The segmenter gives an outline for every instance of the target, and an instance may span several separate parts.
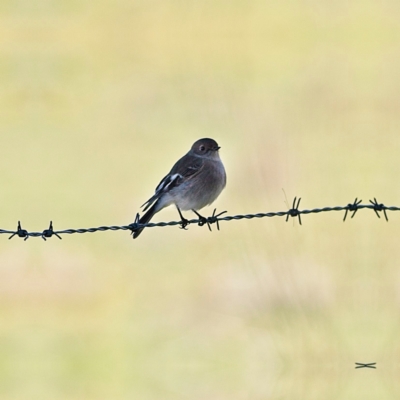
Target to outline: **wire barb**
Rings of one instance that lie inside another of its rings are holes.
[[[288,210],[286,220],[287,223],[289,216],[294,217],[298,217],[300,225],[302,225],[301,218],[301,211],[298,210],[299,205],[301,200],[301,198],[298,199],[297,204],[296,203],[297,197],[295,197],[293,201],[293,203],[292,208]]]
[[[55,231],[54,233],[52,222],[51,220],[50,223],[49,228],[43,231],[41,236],[45,242],[47,239],[45,238],[49,238],[53,236],[54,235],[60,239],[61,241],[62,239]]]
[[[140,219],[140,217],[139,213],[137,213],[135,218],[134,222],[128,225],[128,227],[131,231],[131,235],[133,236],[136,231],[141,227],[139,223]]]
[[[21,224],[19,220],[18,222],[17,231],[12,234],[9,238],[10,239],[12,239],[16,234],[19,237],[24,238],[24,241],[26,241],[29,237],[28,231],[21,228]]]
[[[346,208],[345,206],[346,211],[343,220],[343,222],[345,222],[347,215],[348,211],[354,212],[353,213],[351,216],[351,218],[353,218],[359,208],[359,206],[362,201],[363,200],[356,201],[358,200],[357,197],[356,197],[353,203],[349,203]]]
[[[369,202],[375,207],[373,208],[378,218],[380,218],[379,212],[383,211],[386,220],[388,223],[388,219],[386,211],[386,207],[381,202],[380,204],[378,203],[376,198],[374,196],[374,200],[369,200]]]
[[[227,213],[227,211],[223,211],[217,214],[215,214],[216,212],[216,207],[213,212],[212,216],[207,218],[207,224],[210,231],[212,231],[210,225],[214,223],[216,223],[218,232],[220,229],[219,224],[219,220],[218,218],[222,215],[226,213]]]

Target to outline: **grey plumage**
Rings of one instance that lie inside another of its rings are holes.
[[[155,214],[164,208],[174,203],[179,210],[199,210],[215,201],[226,185],[226,175],[225,170],[218,153],[219,147],[216,141],[212,139],[205,138],[197,141],[193,144],[189,152],[175,163],[171,170],[161,181],[157,187],[154,194],[148,201],[143,204],[145,213],[139,220],[140,225],[148,223]],[[138,237],[144,228],[135,231],[133,235],[134,238]]]

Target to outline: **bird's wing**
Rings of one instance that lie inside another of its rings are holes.
[[[204,163],[203,159],[199,157],[186,155],[179,160],[177,162],[173,167],[168,175],[163,178],[156,188],[155,193],[151,198],[142,205],[142,207],[145,206],[144,211],[145,211],[156,201],[161,197],[161,195],[180,185],[184,181],[190,177],[192,177],[200,172],[202,168]]]

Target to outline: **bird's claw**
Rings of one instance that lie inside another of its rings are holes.
[[[190,223],[190,221],[185,218],[181,217],[180,228],[186,230],[187,230],[187,227]]]
[[[198,222],[198,226],[202,226],[208,223],[208,219],[204,217],[195,210],[193,208],[192,210],[197,216],[199,220]]]

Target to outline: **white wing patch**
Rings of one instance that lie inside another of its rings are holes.
[[[171,175],[167,175],[160,183],[157,187],[155,193],[158,194],[162,192],[166,191],[172,186],[173,186],[177,179],[182,178],[182,175],[178,174],[175,174]]]
[[[177,181],[182,178],[182,174],[175,174],[171,175],[167,175],[160,183],[157,187],[155,191],[155,194],[147,201],[141,206],[144,207],[143,211],[145,211],[155,202],[161,197],[163,193],[167,192],[171,189],[177,185]]]

